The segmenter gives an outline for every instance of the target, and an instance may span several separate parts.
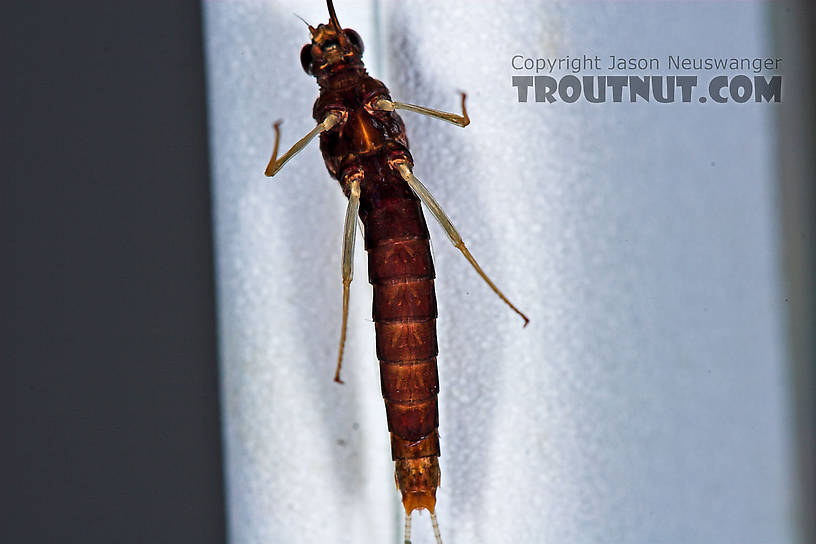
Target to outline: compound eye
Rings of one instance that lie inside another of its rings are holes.
[[[358,54],[362,54],[364,47],[362,40],[357,32],[351,29],[344,29],[343,31],[346,36],[351,43],[354,48],[358,50]]]
[[[313,60],[311,52],[312,46],[311,44],[305,44],[301,50],[300,54],[300,58],[301,64],[303,69],[306,73],[311,75],[311,65]]]

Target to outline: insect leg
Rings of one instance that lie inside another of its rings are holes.
[[[374,102],[372,106],[376,109],[387,111],[392,111],[396,109],[401,109],[411,111],[439,119],[447,121],[461,127],[467,126],[470,122],[465,105],[466,94],[461,92],[462,99],[461,103],[462,111],[462,116],[458,115],[411,104],[396,102],[381,98]]]
[[[347,327],[349,295],[350,284],[353,277],[353,260],[356,231],[356,223],[359,206],[360,194],[360,183],[361,173],[356,173],[350,179],[350,191],[344,226],[342,261],[342,271],[343,293],[341,334],[336,371],[334,381],[338,383],[343,383],[340,377]]]
[[[441,207],[425,186],[414,176],[408,163],[403,159],[398,159],[391,164],[399,171],[401,176],[408,184],[414,192],[429,209],[445,230],[455,247],[461,251],[464,256],[482,278],[505,303],[524,320],[524,327],[529,323],[529,318],[510,302],[507,298],[490,279],[482,269],[465,245],[461,237]]]
[[[275,141],[272,156],[265,170],[265,175],[272,178],[282,167],[286,162],[299,152],[317,135],[321,132],[332,128],[341,122],[343,118],[341,114],[331,112],[328,114],[324,120],[297,142],[283,155],[278,160],[277,155],[279,146],[280,132],[280,121],[275,122],[273,126],[275,133]]]

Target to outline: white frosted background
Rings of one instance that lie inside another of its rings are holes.
[[[429,218],[438,278],[442,473],[438,510],[445,543],[795,543],[789,418],[774,170],[774,104],[517,104],[509,58],[518,53],[534,57],[587,53],[647,56],[773,56],[764,4],[751,2],[345,2],[337,0],[338,20],[361,33],[369,72],[388,83],[396,100],[456,111],[458,89],[468,91],[472,124],[465,129],[405,112],[418,177],[433,191],[487,271],[533,320],[527,329],[487,288]],[[323,1],[309,3],[205,1],[216,233],[218,290],[230,541],[234,543],[401,542],[401,513],[379,387],[364,250],[358,243],[343,386],[332,383],[340,323],[340,251],[345,198],[325,170],[316,141],[271,180],[262,176],[273,144],[272,122],[281,117],[284,149],[312,128],[311,109],[318,87],[300,68],[299,53],[309,34],[293,12],[315,25],[328,19]],[[433,542],[427,516],[414,516],[414,544]]]

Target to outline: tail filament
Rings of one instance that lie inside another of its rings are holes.
[[[429,511],[436,544],[443,544],[437,518],[435,512]],[[411,544],[411,520],[412,514],[407,512],[405,516],[404,539],[404,544]]]

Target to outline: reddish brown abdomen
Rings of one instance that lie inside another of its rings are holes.
[[[436,357],[438,352],[435,326],[437,313],[433,282],[434,274],[427,229],[418,200],[409,193],[403,197],[385,199],[363,216],[366,247],[369,259],[369,277],[374,289],[373,316],[375,322],[377,355],[380,362],[381,382],[392,446],[392,456],[396,463],[396,476],[406,512],[423,508],[434,511],[436,489],[439,483],[439,455],[437,394],[439,390]]]

